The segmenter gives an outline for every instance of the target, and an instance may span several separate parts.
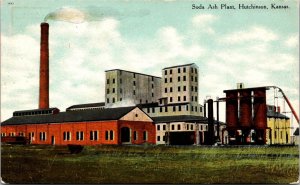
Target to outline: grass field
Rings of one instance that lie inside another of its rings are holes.
[[[207,184],[214,183],[235,183],[239,184],[246,183],[265,183],[272,184],[277,183],[284,184],[297,181],[299,176],[299,152],[298,147],[205,147],[190,146],[188,147],[162,146],[103,146],[85,147],[83,151],[79,154],[70,154],[67,147],[59,146],[41,146],[1,145],[1,176],[3,181],[9,183],[187,183]]]

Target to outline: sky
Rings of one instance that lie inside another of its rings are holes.
[[[170,66],[191,63],[197,64],[200,72],[199,81],[199,104],[209,97],[215,100],[218,97],[225,97],[223,90],[236,88],[236,84],[242,82],[246,87],[269,86],[278,86],[284,91],[299,116],[299,4],[297,0],[256,1],[236,0],[232,1],[218,0],[202,1],[164,0],[75,0],[61,1],[47,0],[43,1],[35,0],[1,0],[1,122],[12,116],[13,111],[38,108],[39,75],[40,23],[46,20],[49,24],[50,76],[50,107],[58,107],[62,112],[71,105],[104,101],[104,90],[105,70],[118,68],[162,77],[162,68]],[[285,111],[287,116],[291,117],[290,110],[280,94],[274,99],[275,90],[270,89],[268,93],[267,104],[282,106],[281,110]],[[252,5],[266,5],[268,10],[254,9],[242,10],[238,8],[239,4]],[[225,121],[225,103],[220,103],[220,119]],[[286,5],[289,9],[271,9],[271,2],[277,5]],[[232,5],[237,9],[221,9],[221,4]],[[192,9],[193,3],[197,6],[203,5],[205,9]],[[217,5],[219,9],[206,9],[210,4]],[[296,120],[292,116],[291,121],[296,125]]]

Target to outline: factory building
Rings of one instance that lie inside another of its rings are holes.
[[[29,140],[31,144],[66,145],[71,144],[86,145],[109,144],[115,145],[118,144],[137,144],[150,143],[155,144],[155,126],[152,119],[150,117],[137,107],[121,107],[119,108],[97,109],[89,109],[77,111],[69,110],[65,112],[59,112],[58,108],[43,109],[44,113],[41,115],[41,109],[21,111],[14,112],[14,116],[1,124],[1,136],[26,136]]]
[[[135,104],[152,103],[156,102],[161,96],[161,78],[159,77],[144,74],[128,71],[117,69],[109,70],[105,71],[106,78],[105,89],[106,89],[105,93],[106,107],[117,106],[128,104]]]
[[[269,128],[266,134],[267,141],[265,142],[268,144],[292,144],[292,140],[290,130],[291,132],[291,125],[290,118],[280,113],[280,107],[273,106],[269,105],[267,105],[267,127]]]

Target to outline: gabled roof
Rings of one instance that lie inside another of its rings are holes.
[[[137,107],[133,106],[131,107],[121,107],[117,108],[99,109],[86,110],[78,111],[69,111],[51,115],[44,115],[22,116],[15,116],[1,123],[1,125],[14,125],[31,124],[52,123],[74,122],[92,121],[117,120],[121,118],[135,108]]]
[[[81,104],[73,105],[67,108],[66,110],[73,109],[84,108],[88,108],[101,107],[105,106],[105,102],[98,102],[100,103],[95,103]]]
[[[290,119],[290,118],[280,113],[272,111],[267,111],[267,117],[275,118],[286,119]]]

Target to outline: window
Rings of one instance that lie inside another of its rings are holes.
[[[154,97],[154,93],[152,93],[152,97]]]
[[[115,103],[115,98],[113,98],[112,101],[112,103]]]
[[[193,75],[192,77],[191,75],[191,81],[195,80],[194,79]]]
[[[84,140],[84,132],[82,131],[77,131],[76,134],[76,140]]]
[[[120,84],[122,84],[122,79],[120,79]]]
[[[159,99],[159,103],[162,104],[162,99]]]
[[[134,140],[137,140],[138,138],[138,136],[137,131],[134,131]]]
[[[162,112],[162,107],[160,107],[160,112]]]
[[[193,130],[193,125],[191,125],[191,130]]]
[[[63,140],[66,141],[71,141],[71,132],[67,131],[68,132],[63,132]]]
[[[136,74],[134,72],[133,75],[134,79],[136,76]]]
[[[98,131],[90,131],[90,140],[98,140]]]
[[[186,67],[184,67],[183,70],[184,74],[186,71]]]
[[[40,132],[40,139],[41,141],[45,141],[46,139],[46,132]]]
[[[166,136],[163,136],[163,141],[167,140],[166,139]]]
[[[168,112],[168,108],[169,107],[165,106],[165,112]]]
[[[197,75],[197,69],[195,67],[195,72]]]
[[[277,137],[277,132],[275,130],[274,135],[275,140]]]
[[[108,88],[107,90],[107,94],[111,93],[110,92]]]
[[[197,82],[197,77],[195,77],[195,82]]]
[[[202,112],[202,107],[200,107],[200,112]]]
[[[176,110],[176,106],[173,106],[173,112],[177,111]]]
[[[194,101],[194,97],[192,95],[191,97],[192,101]]]
[[[113,130],[110,130],[110,140],[114,140],[114,134]]]
[[[24,136],[26,135],[22,132],[19,132],[19,136]]]
[[[170,78],[170,83],[172,83],[172,78]]]
[[[197,96],[195,96],[195,100],[197,103]]]
[[[173,92],[173,88],[171,86],[170,88],[170,92]]]
[[[180,73],[180,68],[178,68],[178,73]]]
[[[147,113],[150,113],[150,108],[148,106],[147,111]]]
[[[122,88],[120,88],[120,92],[122,95]]]
[[[107,79],[107,84],[109,84],[109,79]]]
[[[191,111],[195,111],[194,110],[193,108],[195,107],[191,106]]]
[[[151,80],[154,81],[154,77],[152,75]]]
[[[156,108],[152,107],[152,113],[155,113],[155,109]]]
[[[120,101],[122,101],[122,98],[120,98]]]
[[[167,75],[167,70],[165,70],[165,75]]]
[[[195,90],[194,89],[193,85],[192,87],[191,85],[191,91]]]
[[[183,76],[183,81],[186,81],[186,76]]]
[[[180,82],[180,76],[178,76],[178,82]]]
[[[179,123],[177,126],[177,130],[181,130],[181,125]]]
[[[136,81],[133,81],[133,86],[136,86]]]
[[[163,125],[163,130],[166,130],[166,125]]]
[[[181,90],[180,86],[178,86],[178,92],[182,91]]]
[[[160,141],[160,136],[157,136],[157,141]]]
[[[179,95],[178,98],[178,102],[182,101],[180,100],[181,98]]]
[[[167,88],[165,88],[165,93],[167,93]]]
[[[171,96],[170,98],[170,102],[173,102],[173,98]]]
[[[113,79],[113,84],[115,84],[115,79]]]
[[[135,95],[135,90],[133,90],[133,95]]]
[[[186,91],[186,86],[183,86],[183,91]]]
[[[181,105],[179,105],[178,108],[179,111],[181,111]]]
[[[160,130],[160,125],[157,125],[157,130]]]
[[[109,132],[107,131],[105,131],[105,140],[108,140],[109,138]]]
[[[142,99],[140,99],[140,105],[142,103]]]
[[[109,103],[109,98],[107,98],[107,103]]]
[[[167,78],[165,78],[165,83],[167,83]]]
[[[187,130],[189,130],[189,124],[187,124]]]
[[[151,84],[152,90],[154,88],[154,84]]]
[[[283,137],[283,132],[281,130],[280,135],[281,140]]]
[[[172,69],[170,69],[170,74],[172,74]]]
[[[146,141],[148,140],[148,135],[147,131],[144,131],[143,134],[143,140]]]
[[[174,130],[175,128],[175,126],[173,125],[171,125],[171,129]]]
[[[193,68],[191,68],[191,73],[193,73]]]
[[[195,86],[195,92],[197,92],[197,86]]]
[[[197,110],[197,106],[195,106],[195,112],[199,111]]]
[[[183,96],[183,101],[186,101],[186,96]]]
[[[6,135],[6,133],[1,133],[1,137],[5,137]]]
[[[115,88],[113,88],[113,93],[115,93]]]
[[[203,126],[201,124],[200,129],[201,130],[203,130]]]

